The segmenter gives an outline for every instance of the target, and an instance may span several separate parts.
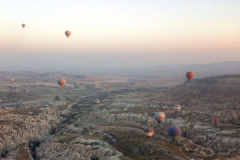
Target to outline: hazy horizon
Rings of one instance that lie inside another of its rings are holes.
[[[45,70],[50,66],[59,67],[60,72],[62,66],[71,66],[84,69],[91,68],[96,68],[96,70],[108,69],[140,67],[152,67],[161,65],[184,64],[201,64],[214,63],[226,61],[240,61],[240,1],[236,0],[227,1],[223,0],[216,1],[202,0],[191,1],[183,0],[177,2],[172,0],[166,1],[162,1],[150,0],[146,2],[142,0],[136,1],[117,0],[109,2],[105,0],[97,1],[82,1],[78,0],[70,1],[64,0],[44,2],[45,1],[32,1],[2,0],[0,3],[0,14],[2,15],[0,19],[1,32],[0,43],[0,69],[17,67],[20,70],[25,70],[29,65],[29,70],[34,70],[33,66]],[[69,39],[64,34],[65,30],[70,30],[72,34]],[[20,26],[23,22],[27,25],[24,29]]]

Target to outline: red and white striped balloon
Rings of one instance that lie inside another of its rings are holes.
[[[189,82],[193,79],[194,75],[194,74],[195,73],[190,71],[186,73],[186,76],[189,81]]]

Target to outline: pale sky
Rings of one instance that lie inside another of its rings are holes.
[[[12,65],[19,66],[26,65],[56,65],[68,65],[81,67],[100,68],[98,67],[109,68],[135,67],[154,66],[165,64],[182,64],[209,63],[225,61],[240,61],[240,0],[20,0],[0,0],[0,67],[6,68]],[[64,32],[69,29],[73,34],[67,39]],[[20,26],[23,22],[27,25],[24,29]]]

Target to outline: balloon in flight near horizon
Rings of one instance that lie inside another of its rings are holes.
[[[66,32],[65,30],[65,34],[67,37],[68,39],[70,37],[71,33],[68,29]]]
[[[26,25],[23,23],[22,26],[24,29]]]
[[[58,84],[59,84],[62,89],[66,83],[66,80],[64,79],[60,79],[58,80]]]
[[[10,78],[10,82],[13,83],[14,81],[13,77],[11,80]]]
[[[164,121],[165,117],[165,114],[162,112],[156,112],[155,115],[155,119],[158,123],[162,123],[160,122]]]
[[[186,76],[189,81],[189,82],[193,79],[194,75],[194,74],[195,73],[190,71],[186,73]]]

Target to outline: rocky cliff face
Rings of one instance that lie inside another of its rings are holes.
[[[59,136],[61,135],[56,136],[50,141],[45,142],[40,145],[41,146],[37,148],[37,159],[42,159],[42,160],[46,159],[71,160],[91,160],[92,157],[99,157],[100,159],[113,160],[119,160],[122,155],[120,152],[114,149],[105,142],[104,142],[100,140],[89,140],[84,138],[79,135],[75,134],[66,134]]]
[[[7,159],[13,159],[14,155],[18,156],[20,149],[22,144],[27,144],[27,150],[29,150],[28,146],[29,142],[41,142],[45,141],[47,137],[53,133],[64,118],[60,115],[69,113],[67,106],[68,102],[63,101],[54,104],[47,112],[42,109],[33,108],[17,109],[2,109],[0,113],[0,120],[1,124],[0,133],[0,151],[3,157]],[[14,153],[10,151],[15,150]],[[59,107],[63,107],[60,110]],[[6,153],[11,152],[8,154]]]
[[[153,138],[156,141],[162,142],[166,145],[171,144],[175,145],[179,145],[180,143],[175,144],[168,138],[167,133],[167,128],[172,125],[177,125],[182,127],[186,127],[186,121],[179,119],[171,119],[166,120],[162,126],[158,126],[154,121],[153,117],[148,116],[146,113],[141,114],[139,113],[125,113],[117,114],[109,112],[109,110],[98,110],[96,107],[93,111],[85,116],[80,116],[76,119],[72,125],[69,125],[62,130],[58,131],[60,135],[71,135],[72,137],[81,135],[88,138],[98,137],[99,139],[103,139],[113,146],[118,146],[119,141],[122,141],[115,136],[120,134],[120,137],[132,137],[132,135],[139,137],[145,137],[146,133],[142,130],[147,126],[151,125],[158,128],[155,132]],[[214,157],[215,153],[211,148],[207,148],[197,145],[194,142],[190,141],[185,145],[181,146],[182,150],[186,151],[193,156],[199,156],[207,158]],[[108,159],[110,155],[104,157],[105,153],[101,150],[98,149],[98,152],[92,152],[92,148],[88,149],[86,148],[84,149],[89,150],[89,155],[84,155],[84,152],[81,152],[83,157],[85,156],[90,157],[94,155],[104,159]],[[152,149],[149,150],[149,146],[143,151],[151,151],[151,154],[158,151],[159,149],[153,146]],[[122,153],[118,154],[115,153],[114,158],[121,158]],[[143,153],[142,146],[138,146],[140,147],[134,149],[139,149],[139,153]],[[167,156],[174,158],[174,154]],[[194,145],[194,149],[190,148]],[[104,150],[106,152],[106,145]],[[184,141],[184,137],[181,141]]]

